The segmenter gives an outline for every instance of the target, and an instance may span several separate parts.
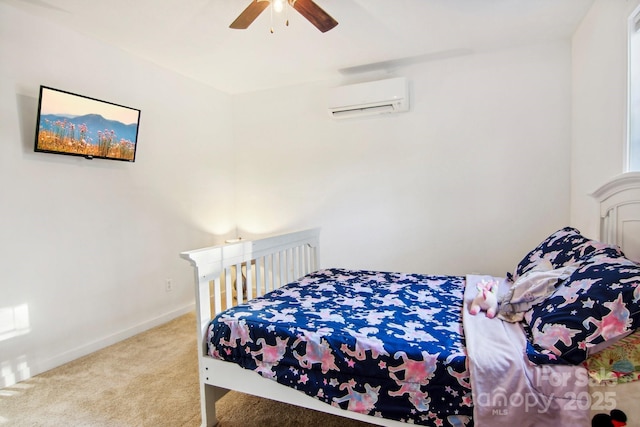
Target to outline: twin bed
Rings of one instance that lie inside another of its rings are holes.
[[[592,414],[621,408],[629,417],[629,426],[640,420],[640,413],[631,404],[640,397],[640,350],[638,333],[633,333],[640,325],[640,190],[639,177],[633,173],[608,184],[594,194],[600,202],[601,241],[591,240],[570,227],[556,231],[529,252],[507,277],[471,275],[447,276],[340,269],[318,269],[319,229],[189,251],[181,255],[195,266],[202,421],[204,426],[216,425],[215,402],[230,389],[381,425],[473,426],[554,425],[589,426]],[[495,282],[501,302],[498,318],[470,314],[468,306],[478,292],[479,284]]]

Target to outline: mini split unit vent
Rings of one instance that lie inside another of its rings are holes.
[[[409,97],[408,82],[406,78],[393,78],[391,79],[381,80],[337,87],[332,89],[329,95],[329,102],[328,113],[334,118],[346,118],[409,111]]]

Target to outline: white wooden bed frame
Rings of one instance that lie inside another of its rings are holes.
[[[223,309],[223,302],[228,307],[244,301],[245,293],[248,299],[275,289],[319,268],[319,228],[253,240],[244,240],[224,245],[210,247],[181,253],[182,257],[190,261],[195,269],[199,372],[201,400],[202,426],[209,427],[216,425],[215,404],[229,389],[320,411],[384,426],[407,426],[403,423],[361,414],[332,406],[289,387],[283,386],[272,380],[264,378],[252,371],[244,369],[235,364],[208,357],[206,338],[208,325],[211,319]]]
[[[215,359],[207,355],[207,328],[211,319],[225,307],[229,307],[248,299],[279,287],[319,268],[319,228],[253,240],[243,240],[233,243],[185,252],[180,255],[190,261],[195,271],[196,295],[196,306],[202,422],[202,426],[209,427],[216,425],[215,402],[229,390],[233,390],[320,411],[384,426],[406,426],[405,423],[365,415],[335,407],[245,369],[235,364]],[[592,194],[600,205],[600,239],[606,242],[619,245],[630,258],[640,260],[640,173],[630,173],[621,176],[609,182]],[[640,380],[620,387],[633,386],[635,391],[624,395],[637,397],[640,390]],[[640,422],[640,409],[634,413],[627,409],[631,422]],[[638,404],[629,403],[634,409]]]

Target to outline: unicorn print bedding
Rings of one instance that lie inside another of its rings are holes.
[[[208,326],[207,347],[208,356],[231,362],[332,405],[364,414],[426,426],[543,425],[554,420],[562,425],[589,425],[588,372],[582,365],[587,359],[640,327],[640,265],[627,259],[619,248],[584,238],[576,229],[564,228],[551,235],[525,256],[512,273],[501,279],[487,276],[444,276],[336,269],[319,270],[263,296],[220,313]],[[476,293],[476,285],[483,280],[500,281],[500,309],[496,317],[470,313],[468,306]]]
[[[464,278],[335,269],[318,271],[262,297],[224,312],[213,321],[209,329],[209,355],[237,363],[260,374],[331,404],[350,410],[418,424],[465,425],[472,417],[472,402],[461,324]]]

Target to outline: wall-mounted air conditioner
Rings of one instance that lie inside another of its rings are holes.
[[[409,110],[409,90],[407,78],[401,77],[336,87],[329,92],[329,100],[328,113],[334,118],[346,118],[389,113],[405,112]]]

